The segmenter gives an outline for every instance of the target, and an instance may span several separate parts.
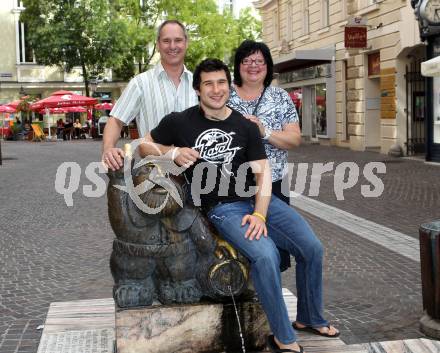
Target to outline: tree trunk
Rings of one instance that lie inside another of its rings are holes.
[[[150,56],[145,64],[145,68],[147,68],[155,53],[156,49],[156,42],[153,47],[153,50]]]
[[[88,97],[90,96],[89,87],[89,81],[87,69],[84,62],[82,62],[81,65],[82,69],[82,73],[84,80],[85,90],[87,98]]]

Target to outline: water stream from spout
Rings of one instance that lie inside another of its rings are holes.
[[[246,353],[245,344],[242,330],[240,320],[238,311],[235,300],[232,290],[231,286],[229,284],[228,288],[229,288],[233,303],[235,311],[237,321],[238,325],[239,333],[241,339],[241,343],[242,353]]]

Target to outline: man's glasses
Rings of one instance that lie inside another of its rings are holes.
[[[262,66],[266,64],[264,59],[259,58],[255,59],[254,59],[247,58],[243,59],[241,63],[246,66],[249,66],[253,63],[258,66]]]

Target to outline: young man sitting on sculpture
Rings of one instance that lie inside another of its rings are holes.
[[[322,285],[322,265],[323,249],[320,242],[304,219],[290,207],[271,194],[271,183],[270,170],[257,126],[226,106],[231,80],[228,68],[222,61],[215,59],[206,59],[194,71],[193,86],[199,96],[200,104],[182,112],[169,114],[145,138],[147,143],[140,145],[141,155],[167,154],[180,166],[186,166],[185,175],[191,186],[193,200],[196,206],[199,200],[202,209],[222,236],[250,260],[251,268],[251,277],[259,299],[274,335],[268,338],[269,348],[274,352],[304,352],[299,345],[283,299],[277,247],[287,250],[296,260],[296,267],[298,303],[297,320],[293,325],[314,333],[331,337],[337,337],[340,333],[323,318]]]

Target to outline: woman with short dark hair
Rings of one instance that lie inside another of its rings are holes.
[[[287,151],[299,145],[301,140],[301,135],[297,111],[289,94],[284,89],[270,85],[273,79],[273,62],[270,51],[266,44],[245,39],[237,49],[234,61],[234,84],[231,89],[228,105],[242,114],[258,126],[272,170],[272,193],[289,205],[289,189],[282,193],[281,186],[282,180],[288,175]],[[298,297],[298,308],[297,319],[292,326],[297,330],[305,330],[328,337],[336,337],[340,334],[337,329],[327,323],[323,317],[322,291],[316,290],[310,298],[306,283],[297,283]],[[279,248],[282,260],[281,267],[283,271],[289,264],[290,260],[289,253]],[[301,273],[303,266],[298,266],[299,259],[297,257],[297,278],[306,278]],[[283,347],[283,343],[274,341],[272,351]],[[323,327],[322,322],[326,323]]]
[[[281,188],[282,179],[288,174],[287,161],[287,151],[299,145],[301,138],[298,115],[292,100],[287,92],[280,87],[270,86],[273,79],[273,62],[270,51],[266,44],[246,39],[237,49],[234,61],[234,81],[228,105],[241,113],[247,118],[255,123],[259,128],[261,136],[264,141],[266,152],[272,168],[273,193],[285,202],[289,204],[289,196],[282,193]]]

